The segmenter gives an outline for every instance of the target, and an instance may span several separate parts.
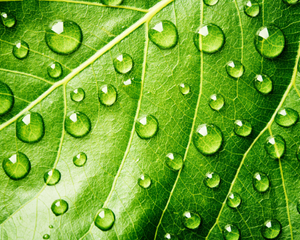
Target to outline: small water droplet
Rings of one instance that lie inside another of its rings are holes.
[[[217,152],[220,148],[223,141],[222,133],[220,129],[216,126],[212,124],[203,124],[197,127],[197,129],[193,136],[194,144],[196,147],[200,152],[201,153],[205,155],[211,155]]]
[[[82,88],[78,88],[70,92],[70,96],[72,101],[76,102],[80,102],[84,100],[85,96],[85,92]]]
[[[220,184],[221,179],[218,173],[211,172],[207,172],[209,173],[206,173],[206,175],[204,179],[204,183],[207,187],[212,188],[217,188]]]
[[[128,95],[129,96],[134,99],[139,99],[140,94],[141,90],[141,80],[133,78],[132,78],[123,82],[123,88],[124,90]]]
[[[204,0],[204,3],[209,6],[212,6],[217,4],[219,0]]]
[[[8,85],[0,81],[0,100],[1,104],[0,105],[0,116],[5,114],[12,109],[12,108],[14,104],[14,96],[12,91]]]
[[[220,50],[223,46],[225,42],[225,37],[223,32],[221,28],[213,24],[205,24],[198,28],[198,29],[194,35],[194,43],[198,50],[207,53],[214,53]]]
[[[261,93],[262,94],[268,94],[272,91],[273,87],[273,83],[271,79],[266,75],[260,74],[262,75],[256,75],[256,77],[254,79],[254,85],[257,91]]]
[[[158,129],[158,122],[156,118],[152,115],[147,115],[147,116],[140,118],[136,123],[136,131],[139,137],[143,139],[148,139],[152,137],[157,133]]]
[[[151,179],[147,174],[143,174],[139,177],[138,181],[138,185],[143,188],[145,188],[145,189],[150,187],[151,183]]]
[[[32,143],[40,141],[44,135],[45,131],[43,118],[42,117],[39,113],[33,112],[29,112],[19,117],[16,123],[16,134],[19,140],[20,140],[27,143]]]
[[[178,240],[178,237],[175,235],[168,233],[167,232],[164,236],[164,239],[173,240]]]
[[[117,72],[122,74],[126,74],[126,73],[130,72],[133,67],[133,60],[131,56],[128,54],[124,53],[122,54],[121,54],[113,60],[114,67]]]
[[[80,167],[84,166],[87,160],[87,155],[85,153],[81,152],[80,153],[73,157],[73,162],[75,166]]]
[[[88,116],[81,112],[72,112],[71,114],[70,112],[65,120],[65,128],[68,133],[72,136],[76,138],[80,138],[85,136],[90,132],[91,128],[91,124],[90,120]]]
[[[74,22],[70,21],[65,21],[57,20],[50,24],[50,25],[45,34],[45,40],[49,48],[56,53],[61,54],[70,54],[77,50],[80,46],[82,41],[82,32],[80,26]]]
[[[59,170],[55,169],[52,169],[48,171],[44,174],[44,182],[48,185],[53,186],[51,185],[55,185],[60,181],[61,177],[61,174]]]
[[[229,207],[232,208],[236,208],[240,206],[242,200],[239,194],[235,192],[233,192],[229,194],[227,200],[227,202],[226,202]]]
[[[225,103],[225,100],[223,96],[219,94],[214,94],[210,96],[209,102],[209,106],[214,110],[218,111],[222,109]]]
[[[252,131],[252,126],[248,121],[242,120],[236,120],[234,123],[234,132],[239,136],[246,137],[250,135]]]
[[[239,240],[240,238],[240,233],[239,228],[232,224],[227,224],[224,228],[222,234],[223,232],[223,236],[225,240]]]
[[[298,122],[299,118],[299,116],[298,112],[290,108],[285,108],[280,110],[279,110],[275,117],[275,122],[279,125],[283,127],[289,127],[293,125]]]
[[[172,48],[177,44],[178,40],[178,34],[176,26],[171,22],[166,20],[164,20],[150,26],[149,35],[150,40],[160,48],[163,49],[168,49]]]
[[[26,58],[29,52],[29,46],[25,41],[21,40],[20,40],[18,41],[17,41],[13,47],[13,50],[12,51],[14,56],[19,59],[23,59]]]
[[[180,92],[184,95],[186,95],[190,93],[190,86],[184,83],[182,83],[178,85]]]
[[[281,158],[285,151],[286,144],[284,139],[279,135],[274,135],[276,136],[272,136],[268,137],[265,143],[265,149],[268,155],[273,158],[276,159],[277,159]]]
[[[43,237],[43,239],[50,239],[50,235],[48,234],[44,234]]]
[[[100,87],[99,94],[99,100],[102,104],[106,106],[110,106],[114,104],[116,102],[117,96],[117,92],[113,85],[108,84]]]
[[[284,48],[285,44],[285,38],[281,30],[278,28],[274,26],[267,26],[269,27],[264,26],[259,29],[256,34],[255,41],[255,46],[257,50],[263,57],[268,58],[274,58],[280,55]]]
[[[299,0],[282,0],[285,2],[292,5],[293,4],[295,4],[299,2]]]
[[[53,229],[53,225],[49,225],[49,228],[52,229]]]
[[[175,171],[177,171],[181,169],[183,165],[183,159],[181,155],[177,153],[170,153],[166,155],[166,163],[169,168]]]
[[[273,220],[267,220],[263,225],[261,231],[263,237],[267,239],[274,239],[278,237],[281,231],[281,225],[279,221],[275,219],[271,219]]]
[[[253,176],[253,185],[255,190],[262,193],[267,191],[269,189],[270,183],[268,176],[265,174],[260,172],[256,172]]]
[[[183,218],[183,222],[185,227],[189,229],[196,229],[200,226],[201,222],[201,218],[199,214],[197,213],[192,212],[188,211],[186,211],[185,213],[184,211]]]
[[[17,153],[3,160],[2,165],[3,169],[7,175],[7,176],[13,180],[19,180],[25,178],[29,173],[31,168],[31,164],[29,159],[28,158],[25,154],[21,152],[17,152]]]
[[[111,229],[114,224],[115,220],[115,216],[112,210],[105,208],[101,208],[103,209],[100,209],[94,222],[95,224],[99,229],[103,231],[107,231],[107,230]]]
[[[226,66],[226,70],[229,76],[235,78],[239,78],[243,75],[245,70],[243,64],[241,62],[237,61],[229,61]]]
[[[54,62],[50,64],[47,68],[48,75],[52,78],[57,79],[55,78],[59,78],[62,75],[63,71],[61,64],[57,62]]]
[[[3,25],[9,28],[13,27],[16,23],[16,19],[14,15],[10,13],[2,12],[1,14],[1,18]]]
[[[258,16],[258,15],[260,12],[260,8],[258,2],[255,0],[250,0],[245,4],[244,9],[245,14],[249,16],[250,17],[254,17]]]
[[[67,212],[68,208],[69,208],[68,204],[65,200],[61,199],[57,199],[59,200],[56,200],[52,203],[51,208],[52,212],[57,216],[61,215]]]

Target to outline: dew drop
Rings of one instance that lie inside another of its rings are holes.
[[[289,127],[293,125],[298,122],[299,118],[299,116],[298,112],[290,108],[283,108],[285,109],[281,109],[276,115],[275,118],[275,122],[279,125],[283,127]]]
[[[236,120],[234,123],[234,130],[235,134],[237,134],[239,136],[246,137],[250,135],[252,131],[252,126],[248,121],[242,120]]]
[[[16,21],[15,16],[10,13],[2,12],[1,14],[1,18],[3,25],[9,28],[13,27],[16,23]]]
[[[213,110],[218,111],[222,109],[225,103],[225,100],[223,96],[219,94],[213,94],[212,96],[211,94],[209,101],[209,105]]]
[[[43,239],[50,239],[50,235],[48,234],[44,234],[43,237]]]
[[[149,36],[150,40],[160,48],[163,49],[168,49],[172,48],[177,44],[178,40],[178,34],[176,26],[171,22],[166,20],[163,20],[151,26],[149,32]]]
[[[59,170],[55,169],[52,169],[48,171],[44,174],[44,182],[48,185],[53,186],[51,185],[55,185],[60,181],[61,177],[61,174]]]
[[[82,88],[78,88],[76,89],[71,92],[70,93],[71,100],[75,102],[80,102],[84,100],[85,96],[85,92]]]
[[[67,202],[66,201],[62,199],[57,199],[59,200],[56,200],[52,203],[51,208],[52,212],[57,216],[61,215],[67,212],[68,208],[69,207]]]
[[[269,27],[264,26],[259,29],[256,34],[255,41],[255,46],[257,50],[263,57],[268,58],[274,58],[280,55],[282,52],[284,48],[285,44],[285,38],[281,30],[278,28],[274,26],[267,26]]]
[[[124,53],[120,55],[113,60],[114,67],[117,72],[122,74],[126,74],[126,73],[130,72],[133,67],[133,60],[131,56],[128,54]]]
[[[221,179],[218,173],[211,172],[207,172],[209,173],[206,173],[206,175],[204,179],[204,184],[209,188],[217,188],[220,184]]]
[[[178,85],[180,92],[184,95],[186,95],[190,93],[190,86],[184,83],[182,83]]]
[[[196,147],[200,152],[201,153],[205,155],[211,155],[217,152],[220,148],[223,141],[222,133],[220,129],[216,126],[212,124],[203,124],[197,127],[197,129],[193,136],[194,144]]]
[[[12,108],[14,104],[14,96],[12,91],[8,85],[0,81],[0,116],[5,114],[12,109]]]
[[[16,152],[18,153],[14,154],[8,158],[5,158],[2,163],[3,170],[4,170],[8,177],[12,179],[13,180],[19,180],[25,178],[29,173],[31,168],[31,164],[29,159],[28,158],[25,154],[21,152]]]
[[[151,179],[147,174],[143,174],[139,177],[138,181],[138,185],[143,188],[145,188],[145,189],[150,187],[151,183]]]
[[[158,129],[158,122],[156,118],[152,115],[148,115],[146,116],[141,118],[136,122],[136,126],[135,128],[137,133],[140,138],[144,139],[148,139],[152,137],[157,133]]]
[[[83,113],[81,112],[74,112],[69,114],[65,120],[65,128],[68,133],[72,136],[76,138],[80,138],[85,136],[90,132],[91,128],[91,123],[89,117]]]
[[[219,0],[204,0],[204,3],[209,6],[212,6],[217,4]]]
[[[285,2],[292,5],[293,4],[295,4],[299,2],[299,0],[282,0]]]
[[[189,229],[196,229],[200,226],[201,222],[201,218],[198,213],[190,212],[191,211],[186,211],[185,213],[184,211],[183,218],[183,222],[185,227]]]
[[[172,234],[168,233],[167,232],[164,236],[164,239],[173,240],[178,240],[178,237]]]
[[[87,155],[85,153],[81,152],[79,153],[75,156],[73,158],[73,162],[75,166],[80,167],[84,166],[87,160]]]
[[[255,190],[262,193],[267,191],[269,189],[270,183],[268,176],[265,174],[260,172],[256,172],[253,176],[253,185]]]
[[[107,230],[111,229],[114,224],[115,220],[115,216],[112,210],[105,208],[101,208],[98,213],[94,222],[95,224],[99,229],[103,231],[107,231]]]
[[[26,58],[29,52],[29,46],[25,41],[21,40],[20,40],[18,41],[17,41],[13,47],[13,50],[12,51],[14,56],[19,59],[23,59]]]
[[[258,2],[255,0],[250,0],[245,4],[244,9],[245,14],[249,16],[250,17],[254,17],[258,16],[258,15],[260,12],[260,8]]]
[[[281,225],[279,221],[275,219],[271,219],[273,220],[267,220],[263,225],[261,231],[263,237],[267,239],[274,239],[278,237],[281,231]]]
[[[181,155],[177,153],[168,153],[166,156],[166,165],[171,169],[175,171],[177,171],[181,169],[183,165],[183,159]]]
[[[45,39],[46,43],[50,49],[56,53],[60,54],[64,54],[64,55],[72,53],[77,50],[80,46],[82,41],[82,32],[80,26],[74,22],[70,21],[65,21],[57,20],[50,24],[50,25],[45,34]]]
[[[99,94],[99,100],[101,103],[102,104],[106,106],[109,106],[113,105],[116,101],[117,97],[117,92],[113,85],[108,84],[100,87]]]
[[[49,228],[52,229],[53,229],[53,225],[49,225]]]
[[[284,139],[279,135],[274,135],[276,136],[272,136],[268,137],[265,143],[265,149],[268,155],[273,158],[276,159],[277,159],[281,158],[285,151],[286,144]]]
[[[240,238],[240,233],[239,228],[232,224],[228,224],[224,227],[223,232],[223,236],[225,240],[239,240]]]
[[[124,90],[128,95],[129,96],[134,99],[139,99],[141,90],[141,80],[133,78],[132,78],[123,82],[123,88]]]
[[[50,64],[47,68],[48,75],[52,78],[56,79],[57,78],[61,77],[61,76],[63,72],[63,70],[61,64],[57,62],[54,62]]]
[[[20,140],[27,143],[32,143],[37,142],[41,140],[45,133],[45,131],[44,122],[42,117],[39,113],[33,112],[29,112],[19,117],[16,123],[16,134],[19,140]]]
[[[296,152],[296,156],[299,162],[300,160],[300,146],[299,146]]]
[[[226,202],[228,206],[228,207],[232,208],[236,208],[239,207],[242,201],[242,200],[239,194],[234,192],[233,192],[228,195],[227,202]]]
[[[198,50],[207,53],[214,53],[220,50],[223,46],[225,42],[225,37],[223,32],[221,28],[213,24],[205,24],[198,28],[198,29],[194,35],[194,43]]]
[[[262,74],[260,75],[256,75],[256,77],[254,79],[254,85],[257,91],[261,93],[262,94],[268,94],[272,91],[273,87],[273,84],[271,78],[266,75],[262,75]]]
[[[233,78],[239,78],[243,75],[245,70],[243,64],[241,62],[237,61],[229,61],[226,66],[226,70],[229,76]]]

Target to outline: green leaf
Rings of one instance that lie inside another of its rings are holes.
[[[259,0],[259,15],[256,8],[250,11],[245,0],[151,0],[146,1],[124,0],[120,5],[109,6],[96,1],[33,0],[29,1],[0,1],[1,20],[0,33],[0,112],[5,111],[0,117],[0,148],[1,152],[0,187],[0,239],[47,239],[74,239],[206,239],[253,239],[273,238],[280,231],[278,239],[300,239],[298,206],[299,198],[299,122],[300,77],[297,73],[299,55],[300,5],[292,1]],[[52,34],[49,28],[59,21],[65,29],[69,28],[68,36]],[[120,53],[126,55],[126,65],[116,65]],[[49,32],[48,41],[55,39],[52,45],[44,39]],[[57,67],[48,75],[51,65]],[[105,0],[106,4],[119,2]],[[260,183],[256,173],[263,179]],[[204,32],[198,34],[204,25]],[[260,78],[266,81],[261,85]]]

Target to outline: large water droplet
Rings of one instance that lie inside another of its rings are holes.
[[[108,84],[100,87],[99,94],[99,100],[102,104],[106,106],[110,106],[114,104],[116,102],[117,96],[117,92],[113,85]]]
[[[283,108],[285,109],[281,109],[276,115],[275,118],[275,122],[279,125],[283,127],[289,127],[293,125],[298,122],[299,118],[299,116],[298,112],[290,108]]]
[[[114,59],[113,62],[115,70],[119,73],[124,74],[128,73],[132,69],[133,65],[133,60],[131,56],[129,54],[123,53]]]
[[[203,25],[199,28],[198,29],[194,35],[194,43],[198,50],[207,53],[214,53],[220,50],[224,44],[225,40],[225,37],[223,32],[221,28],[213,24],[207,24]]]
[[[86,136],[90,131],[91,129],[91,123],[89,117],[83,113],[81,112],[74,112],[69,114],[65,120],[65,128],[68,133],[72,136],[78,138]]]
[[[285,2],[289,4],[295,4],[299,2],[299,0],[282,0]]]
[[[267,239],[274,239],[278,237],[281,231],[281,225],[279,221],[275,219],[271,219],[273,220],[268,220],[264,223],[262,228],[261,231],[263,237]]]
[[[50,235],[48,234],[44,234],[43,237],[43,239],[50,239]]]
[[[253,175],[253,185],[255,190],[259,192],[265,192],[269,189],[270,183],[268,176],[266,174],[259,172],[258,172]]]
[[[76,89],[71,92],[70,93],[71,100],[75,102],[80,102],[84,100],[85,96],[85,92],[82,88],[78,88]]]
[[[148,139],[152,137],[157,133],[158,129],[158,122],[156,118],[152,115],[147,115],[147,116],[140,118],[136,123],[136,131],[139,137],[143,139]]]
[[[166,20],[164,20],[151,26],[149,32],[149,36],[150,40],[160,48],[163,49],[168,49],[172,48],[177,44],[178,40],[178,35],[176,26],[171,22]]]
[[[226,202],[229,207],[232,208],[236,208],[240,206],[242,200],[239,194],[234,192],[233,192],[229,194],[227,200],[227,202]]]
[[[15,17],[14,15],[10,13],[2,12],[1,14],[1,18],[3,25],[9,28],[13,27],[15,25],[16,21]]]
[[[177,153],[170,153],[166,155],[166,163],[169,168],[175,171],[177,171],[181,169],[183,165],[183,159],[181,155]]]
[[[123,87],[124,91],[132,98],[135,99],[139,99],[140,94],[141,90],[141,80],[133,78],[132,78],[123,82]]]
[[[18,41],[17,41],[13,47],[13,50],[12,51],[14,56],[19,59],[23,59],[26,58],[29,52],[29,46],[25,41],[21,40],[20,40]]]
[[[259,14],[260,10],[260,8],[258,2],[255,0],[250,0],[245,4],[244,8],[244,12],[250,17],[255,17]]]
[[[232,224],[227,224],[224,228],[222,234],[223,232],[223,236],[225,240],[239,240],[240,238],[240,233],[239,228]]]
[[[221,179],[218,173],[211,172],[207,172],[209,173],[206,173],[206,175],[204,179],[204,183],[207,187],[212,188],[217,188],[219,186]]]
[[[3,115],[9,111],[13,106],[14,102],[14,98],[12,90],[10,89],[8,85],[0,81],[0,116]]]
[[[252,126],[248,121],[242,120],[236,120],[234,123],[234,132],[238,135],[244,137],[246,137],[250,135],[252,131]]]
[[[55,185],[60,181],[61,177],[61,174],[59,170],[55,169],[52,169],[48,171],[44,174],[44,182],[48,185],[53,186],[51,185]]]
[[[178,85],[180,92],[184,95],[186,95],[190,93],[190,86],[188,84],[182,83]]]
[[[229,76],[235,78],[240,78],[244,73],[244,67],[242,63],[238,61],[229,61],[226,66],[226,70]]]
[[[100,209],[94,222],[97,227],[101,230],[103,231],[107,231],[107,230],[111,229],[114,224],[115,220],[115,216],[111,209],[103,208],[101,209]]]
[[[273,158],[277,159],[281,158],[285,151],[286,143],[285,145],[285,140],[279,135],[274,135],[276,136],[272,136],[268,137],[265,143],[265,149],[268,155]]]
[[[74,22],[70,21],[65,21],[57,20],[52,23],[46,31],[45,36],[45,40],[49,48],[56,53],[61,54],[68,54],[72,53],[77,50],[80,46],[82,41],[82,32],[80,26]]]
[[[223,96],[219,94],[213,94],[212,96],[211,94],[209,101],[209,105],[213,110],[218,111],[222,109],[225,103],[225,100]]]
[[[274,26],[267,26],[269,27],[264,26],[259,29],[256,34],[255,41],[255,46],[257,50],[263,57],[268,58],[274,58],[280,55],[284,48],[285,44],[285,38],[281,30],[278,28]]]
[[[21,152],[16,152],[18,153],[14,154],[8,158],[5,158],[2,163],[3,170],[4,170],[8,177],[14,180],[18,180],[22,179],[28,175],[30,171],[31,167],[31,164],[28,158],[25,154]]]
[[[217,152],[220,148],[223,141],[222,133],[220,129],[216,126],[212,124],[203,124],[197,127],[197,129],[193,136],[194,144],[196,147],[202,154],[207,155],[211,155]]]
[[[79,153],[75,156],[73,158],[73,162],[75,166],[80,167],[84,166],[87,160],[87,155],[85,153],[81,152]]]
[[[63,71],[61,64],[57,62],[54,62],[50,64],[47,68],[48,75],[52,78],[57,79],[55,78],[59,78],[62,75]]]
[[[190,212],[191,211],[186,211],[185,213],[184,211],[183,218],[183,222],[185,227],[189,229],[196,229],[200,226],[201,222],[201,218],[198,213]]]
[[[19,139],[24,142],[28,143],[32,143],[40,141],[44,135],[45,132],[44,123],[42,116],[38,113],[34,112],[29,112],[19,117],[16,123],[16,134],[18,138]]]
[[[168,233],[167,232],[164,236],[164,239],[173,240],[178,240],[178,237],[175,235]]]
[[[212,6],[217,4],[219,0],[204,0],[204,3],[209,6]]]
[[[66,201],[62,199],[57,199],[59,200],[56,200],[52,203],[51,208],[52,212],[57,216],[61,215],[67,212],[68,208],[69,207],[67,202]]]
[[[150,187],[151,183],[151,179],[147,174],[143,174],[139,177],[138,181],[138,185],[143,188],[145,188],[145,189]]]
[[[256,75],[255,79],[254,80],[254,85],[257,91],[261,93],[262,94],[268,94],[272,91],[273,87],[273,83],[271,79],[266,75],[260,74],[262,75]]]

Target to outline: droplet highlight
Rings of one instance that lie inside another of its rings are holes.
[[[285,108],[278,111],[278,112],[275,117],[275,122],[279,125],[283,127],[289,127],[297,123],[299,119],[299,115],[298,112],[293,109],[289,108]]]
[[[31,164],[29,159],[28,158],[25,154],[21,152],[18,152],[3,160],[2,165],[4,171],[9,178],[13,180],[19,180],[25,178],[29,173],[31,168]]]
[[[115,216],[112,210],[105,208],[101,208],[103,209],[100,209],[94,221],[95,225],[101,230],[103,231],[107,231],[113,227],[115,220]]]
[[[74,113],[69,113],[65,120],[65,128],[67,132],[68,133],[72,136],[76,138],[80,138],[85,136],[90,132],[91,128],[91,124],[90,120],[88,116],[81,112],[72,112]]]
[[[278,237],[281,231],[281,225],[279,221],[275,219],[271,219],[273,220],[267,220],[263,225],[261,231],[263,237],[267,239],[274,239]]]
[[[127,95],[133,99],[139,99],[141,91],[141,80],[133,78],[132,78],[123,82],[123,88]]]
[[[209,188],[217,188],[220,184],[221,179],[219,174],[217,173],[211,172],[207,172],[209,173],[206,173],[204,180],[203,180],[205,185]]]
[[[140,118],[136,123],[136,127],[135,125],[136,132],[140,138],[145,139],[149,139],[153,137],[158,131],[158,122],[156,118],[152,115],[147,115],[147,116]]]
[[[237,61],[229,61],[226,65],[226,70],[229,76],[233,78],[239,78],[243,75],[245,70],[243,64],[241,62]]]
[[[177,153],[168,153],[166,156],[166,165],[172,170],[177,171],[181,169],[183,165],[183,159],[181,155]]]
[[[182,95],[186,95],[190,93],[190,86],[188,84],[182,83],[178,85],[179,89],[182,94]]]
[[[167,232],[164,236],[164,239],[173,240],[178,240],[178,237],[175,235],[168,233]]]
[[[227,202],[226,202],[228,206],[229,207],[234,209],[235,208],[239,207],[241,204],[242,200],[239,194],[235,192],[233,192],[229,194],[227,200]]]
[[[189,229],[196,229],[200,226],[201,222],[201,218],[199,214],[197,213],[192,212],[188,211],[186,211],[185,213],[184,211],[183,218],[183,222],[185,227]]]
[[[240,231],[237,226],[236,226],[232,224],[227,224],[224,228],[222,234],[223,232],[223,236],[225,240],[239,240],[240,238]]]
[[[51,208],[52,212],[57,216],[64,215],[62,214],[66,213],[69,207],[67,202],[66,201],[62,199],[57,199],[59,200],[56,200],[52,203]]]
[[[255,190],[262,193],[265,192],[269,189],[270,183],[268,176],[265,174],[260,172],[256,172],[253,176],[253,186]]]
[[[10,13],[2,12],[1,14],[1,18],[3,25],[9,28],[13,27],[16,23],[16,19],[14,15]]]
[[[281,158],[285,151],[286,145],[285,140],[279,135],[274,135],[276,136],[272,136],[268,137],[266,141],[264,146],[266,151],[269,156],[275,159],[277,159]]]
[[[256,75],[256,77],[254,79],[254,86],[259,93],[264,94],[268,94],[272,91],[273,87],[273,83],[271,79],[267,75],[259,74],[261,75]]]
[[[0,108],[0,116],[5,114],[11,110],[14,104],[14,96],[12,91],[8,85],[0,81],[0,103],[1,101]]]
[[[138,181],[138,185],[141,187],[146,189],[150,187],[151,185],[151,179],[147,174],[143,174],[139,177]]]
[[[222,109],[225,103],[225,101],[224,97],[220,94],[215,94],[211,95],[208,103],[212,110],[218,111]]]
[[[81,152],[79,153],[75,156],[73,158],[73,162],[75,166],[80,167],[84,166],[87,160],[87,155],[85,153]]]
[[[29,46],[25,41],[21,40],[20,40],[18,41],[17,41],[13,47],[13,50],[12,51],[14,56],[18,59],[23,59],[27,57],[29,52]]]
[[[72,101],[76,102],[80,102],[84,100],[85,96],[85,92],[82,88],[78,88],[70,92],[70,97]]]
[[[131,56],[128,54],[125,53],[121,54],[113,60],[114,67],[115,69],[118,73],[125,74],[131,71],[133,67],[133,60]]]
[[[250,135],[252,131],[252,124],[251,126],[250,122],[243,120],[236,120],[234,123],[234,130],[235,134],[239,136],[246,137]]]
[[[54,62],[50,64],[47,68],[48,75],[52,78],[56,79],[62,76],[63,70],[61,64],[57,62]]]
[[[114,86],[109,84],[108,84],[100,87],[99,94],[99,99],[100,103],[106,106],[110,106],[114,104],[116,102],[117,98],[117,92]]]
[[[258,16],[258,15],[260,12],[260,7],[257,1],[253,0],[250,0],[245,4],[244,9],[245,14],[249,16],[250,17],[254,17]]]
[[[52,169],[48,171],[44,174],[44,181],[47,185],[51,186],[55,185],[59,182],[61,178],[61,174],[59,170],[55,169]]]

